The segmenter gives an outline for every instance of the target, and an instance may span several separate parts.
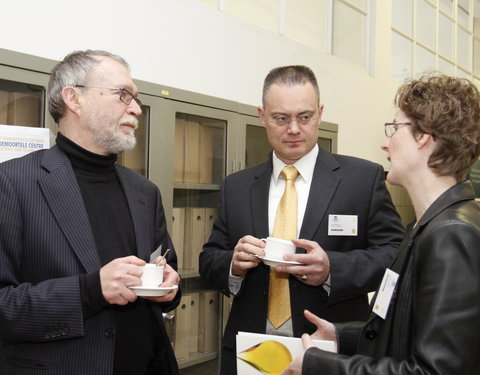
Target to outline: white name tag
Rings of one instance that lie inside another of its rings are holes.
[[[375,305],[373,307],[373,312],[385,320],[391,300],[399,275],[393,271],[387,268],[386,270],[375,301]]]
[[[329,215],[328,226],[328,236],[358,236],[358,230],[357,226],[358,222],[358,215],[337,215],[333,214]]]

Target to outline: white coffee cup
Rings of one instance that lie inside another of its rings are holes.
[[[142,287],[153,288],[158,288],[163,281],[164,266],[158,266],[154,264],[148,263],[143,266],[143,272],[141,277],[142,283]]]
[[[283,260],[283,256],[286,254],[293,254],[296,250],[296,246],[290,241],[282,239],[271,237],[265,238],[265,249],[264,247],[265,256],[268,258]]]

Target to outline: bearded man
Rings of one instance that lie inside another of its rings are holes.
[[[135,144],[134,132],[142,112],[137,90],[124,59],[108,52],[86,50],[71,53],[53,69],[48,89],[49,111],[59,127],[55,146],[0,164],[0,307],[0,340],[4,341],[0,353],[0,374],[17,374],[178,374],[178,367],[163,323],[162,314],[178,306],[181,295],[177,287],[164,296],[139,298],[130,287],[141,286],[142,267],[156,248],[170,249],[165,267],[163,287],[178,285],[180,278],[176,270],[176,255],[167,230],[160,192],[155,185],[139,174],[116,164],[117,154],[132,149]]]

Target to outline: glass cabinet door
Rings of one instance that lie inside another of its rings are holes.
[[[0,125],[2,125],[0,136],[0,162],[25,155],[30,152],[49,147],[55,142],[56,126],[47,111],[46,96],[46,88],[48,84],[49,75],[35,71],[3,64],[11,64],[17,56],[0,49]]]
[[[44,127],[45,90],[44,87],[36,85],[2,79],[0,79],[0,124],[7,125],[14,125],[34,127]]]
[[[175,237],[177,244],[183,251],[183,256],[179,260],[179,266],[185,276],[198,276],[198,257],[203,245],[209,237],[218,206],[218,192],[226,170],[226,138],[227,124],[226,120],[177,112],[175,118],[174,166],[173,229],[173,234],[177,233],[176,228],[181,229],[177,232],[183,234],[183,238]]]
[[[272,149],[268,141],[265,128],[262,126],[247,124],[246,127],[246,136],[245,159],[245,168],[248,168],[257,165],[266,161],[267,160]]]
[[[220,307],[219,302],[220,295],[217,291],[204,288],[198,276],[199,258],[200,251],[210,235],[214,220],[217,215],[219,188],[226,172],[226,143],[227,121],[223,119],[218,119],[181,112],[176,112],[175,121],[174,184],[172,235],[179,257],[179,265],[186,289],[182,302],[175,316],[176,331],[174,347],[180,367],[202,362],[202,366],[209,366],[210,370],[206,373],[216,373],[218,364],[219,332]],[[185,369],[183,374],[193,370]],[[183,332],[185,326],[189,327]]]
[[[337,124],[325,121],[321,121],[320,128],[318,131],[318,145],[327,151],[333,153],[337,153],[338,147],[338,126]]]
[[[207,285],[199,277],[199,255],[204,244],[208,240],[217,212],[220,186],[226,174],[232,170],[234,150],[233,142],[235,114],[227,111],[164,99],[161,126],[170,128],[164,134],[162,144],[172,163],[168,170],[173,186],[170,233],[177,253],[179,272],[182,278],[182,301],[173,313],[171,337],[176,357],[182,374],[216,374],[218,370],[222,309],[220,293]],[[152,135],[157,124],[151,124]],[[155,158],[151,162],[153,168]]]
[[[150,120],[150,106],[142,105],[142,114],[138,120],[138,127],[135,131],[136,145],[132,150],[122,153],[118,155],[117,163],[127,167],[148,178],[148,157],[149,139],[148,139]]]
[[[187,113],[177,112],[175,120],[175,147],[174,170],[174,183],[176,188],[195,188],[199,189],[210,188],[218,188],[225,175],[226,126],[227,122],[225,120],[193,115]]]
[[[7,125],[49,128],[54,135],[57,131],[57,127],[49,113],[47,108],[46,89],[48,85],[49,77],[49,73],[42,73],[43,69],[49,71],[53,66],[50,61],[32,56],[29,56],[31,61],[31,66],[36,68],[33,71],[25,66],[30,65],[25,63],[20,65],[25,67],[16,67],[16,62],[23,62],[23,55],[10,51],[0,49],[0,125]]]

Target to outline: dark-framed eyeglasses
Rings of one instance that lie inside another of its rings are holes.
[[[118,91],[119,95],[119,99],[124,103],[128,105],[130,104],[132,100],[135,100],[137,104],[141,107],[142,105],[141,101],[135,96],[125,88],[106,87],[100,86],[94,86],[78,85],[73,86],[79,88],[84,88],[88,89],[91,88],[95,88],[109,90],[113,90]]]
[[[308,125],[317,118],[313,115],[308,114],[304,114],[293,118],[282,115],[274,115],[274,116],[270,118],[270,122],[275,124],[279,126],[284,126],[288,125],[292,122],[290,121],[295,121],[300,125]]]
[[[398,129],[398,126],[401,125],[407,125],[411,126],[412,125],[411,122],[388,122],[384,124],[385,128],[385,135],[389,138],[390,138],[395,134]]]

